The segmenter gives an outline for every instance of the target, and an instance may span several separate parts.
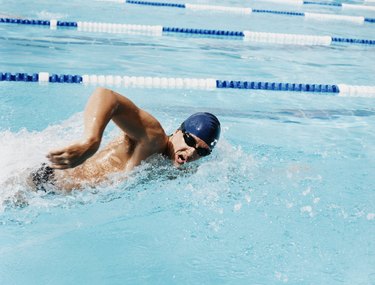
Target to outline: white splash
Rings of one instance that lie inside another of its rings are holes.
[[[42,11],[37,13],[37,17],[40,19],[60,19],[67,18],[68,15],[66,14],[57,13],[49,12],[44,10]]]
[[[58,125],[50,126],[40,132],[23,129],[18,132],[4,131],[0,132],[0,170],[0,212],[3,212],[7,204],[12,203],[16,205],[23,202],[24,199],[28,199],[31,194],[29,187],[26,181],[31,171],[39,167],[43,162],[47,162],[46,155],[50,150],[61,146],[76,140],[82,136],[82,114],[77,114]],[[39,198],[38,195],[34,194],[34,199]]]
[[[245,194],[245,199],[248,204],[251,202],[251,196],[249,194]]]
[[[311,187],[309,187],[304,191],[301,193],[305,196],[308,195],[311,191]]]
[[[238,203],[236,203],[233,208],[234,208],[234,212],[235,210],[236,212],[241,210],[242,206],[242,203],[240,202]]]
[[[313,210],[311,206],[307,205],[302,207],[301,206],[300,211],[303,213],[307,213],[311,218],[313,215],[312,209]]]
[[[287,283],[288,281],[288,276],[286,274],[276,271],[275,274],[275,278],[283,282],[283,283]]]

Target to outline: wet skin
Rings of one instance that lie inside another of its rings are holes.
[[[68,190],[81,187],[88,184],[93,186],[105,180],[109,174],[116,172],[128,172],[152,155],[157,154],[162,154],[169,158],[176,167],[200,158],[196,148],[209,148],[205,142],[194,135],[190,134],[195,140],[196,146],[190,146],[185,143],[182,130],[176,130],[171,136],[167,136],[159,121],[150,114],[136,106],[132,101],[116,92],[103,88],[97,88],[89,99],[84,112],[84,137],[77,142],[62,148],[52,150],[47,156],[51,167],[55,169],[56,187]],[[105,128],[111,119],[118,126],[122,134],[107,145],[102,150],[98,151]]]

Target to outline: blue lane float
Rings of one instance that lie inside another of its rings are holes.
[[[278,4],[278,5],[283,4],[300,6],[303,5],[311,5],[324,6],[339,7],[345,9],[351,9],[370,10],[374,10],[375,8],[372,6],[354,4],[342,3],[323,2],[319,1],[313,1],[293,0],[263,0],[262,2],[272,2]],[[115,0],[115,2],[125,3],[130,4],[144,5],[153,6],[162,6],[182,8],[187,8],[188,3],[183,4],[173,3],[162,2],[148,1],[124,0],[124,1]]]
[[[186,4],[171,3],[147,1],[142,1],[127,0],[123,1],[118,1],[128,4],[142,5],[147,6],[180,8],[184,9],[217,12],[248,14],[254,13],[293,16],[298,16],[316,20],[327,21],[344,21],[358,24],[369,23],[375,23],[375,18],[366,18],[362,16],[354,16],[338,15],[317,13],[313,13],[289,11],[279,11],[267,9],[253,9],[249,7],[232,7],[212,5],[208,5],[185,3]],[[335,6],[345,8],[368,10],[375,10],[375,6],[356,5],[336,3],[315,2],[307,1],[291,0],[287,1],[287,0],[282,1],[278,0],[276,4],[280,4],[287,3],[285,4],[310,5]]]
[[[338,7],[344,9],[353,9],[362,10],[375,11],[375,7],[374,6],[364,5],[355,4],[345,3],[337,3],[318,1],[309,1],[295,0],[298,6],[299,5],[312,5],[323,6]],[[280,2],[283,3],[283,1]]]
[[[369,39],[361,39],[345,38],[326,36],[306,35],[294,34],[271,33],[248,31],[230,31],[226,30],[198,29],[186,28],[143,25],[121,24],[94,22],[75,22],[59,21],[52,19],[48,21],[44,20],[14,19],[12,18],[0,18],[0,23],[11,24],[37,25],[48,26],[52,29],[59,27],[75,29],[82,32],[121,33],[139,34],[157,36],[161,36],[165,34],[176,33],[181,33],[195,35],[200,35],[225,37],[242,39],[246,41],[273,44],[302,45],[330,45],[333,43],[375,45],[375,40]]]
[[[82,76],[76,75],[69,75],[59,74],[61,75],[56,74],[48,75],[48,80],[46,80],[45,73],[35,73],[31,74],[23,73],[14,73],[14,74],[7,72],[4,73],[0,72],[0,81],[4,81],[25,82],[40,82],[63,83],[82,83]]]
[[[303,92],[326,93],[340,93],[338,85],[311,84],[293,83],[287,83],[265,82],[239,81],[228,81],[216,80],[216,88],[223,88],[246,89],[259,90],[282,91],[290,91]]]
[[[265,90],[270,91],[299,92],[356,97],[370,97],[375,98],[375,86],[360,86],[341,84],[321,84],[289,83],[268,82],[254,81],[228,80],[221,80],[210,78],[190,78],[162,77],[132,76],[106,75],[83,75],[61,74],[50,74],[46,72],[32,73],[34,74],[20,73],[0,72],[0,82],[38,82],[42,84],[55,83],[65,83],[76,84],[125,87],[130,88],[192,89],[210,90],[219,89]]]
[[[173,3],[161,2],[143,1],[139,1],[125,0],[124,3],[131,4],[143,5],[150,6],[158,6],[167,7],[182,8],[186,8],[185,4]],[[121,2],[120,0],[119,2]]]

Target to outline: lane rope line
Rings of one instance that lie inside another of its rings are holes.
[[[134,76],[106,75],[93,75],[51,74],[47,72],[42,72],[30,74],[26,73],[20,73],[0,72],[0,82],[39,82],[40,84],[57,83],[66,83],[90,85],[113,86],[132,88],[174,89],[198,89],[203,90],[226,89],[263,90],[275,91],[302,92],[351,97],[368,97],[375,98],[375,86],[362,86],[343,84],[316,84],[294,83],[263,82],[259,81],[224,80],[220,80],[212,78],[196,78],[162,77]]]
[[[216,36],[234,38],[241,38],[246,41],[254,42],[299,45],[330,45],[333,43],[358,44],[369,45],[375,45],[375,40],[369,39],[341,38],[342,37],[293,34],[274,33],[247,31],[235,31],[191,28],[165,27],[158,25],[143,25],[121,24],[94,22],[75,22],[59,21],[55,19],[49,20],[38,20],[7,18],[0,18],[0,23],[11,24],[34,25],[48,26],[52,29],[57,29],[58,27],[75,29],[79,31],[88,32],[124,33],[140,33],[146,35],[157,36],[161,36],[168,33],[179,33],[195,35]]]
[[[114,2],[137,5],[160,7],[166,7],[179,8],[196,11],[207,11],[214,12],[233,13],[247,15],[254,13],[283,15],[288,16],[301,16],[307,19],[311,19],[323,21],[342,21],[351,22],[357,24],[362,24],[366,22],[371,23],[375,22],[375,18],[367,18],[363,16],[356,16],[338,15],[319,13],[298,12],[292,11],[280,11],[268,9],[253,9],[249,7],[236,7],[213,5],[195,4],[187,3],[183,4],[162,2],[143,1],[127,0],[122,0],[118,1],[114,0]],[[345,9],[358,9],[362,10],[375,11],[375,6],[358,5],[348,4],[328,3],[305,1],[290,0],[286,1],[274,0],[278,4],[286,3],[290,4],[303,5],[301,4],[311,5],[336,6]]]

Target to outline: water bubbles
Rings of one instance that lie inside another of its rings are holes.
[[[301,213],[305,213],[309,215],[311,218],[313,215],[313,210],[311,206],[309,205],[307,205],[300,208]]]
[[[60,19],[67,18],[67,14],[57,13],[51,12],[44,10],[37,13],[37,17],[40,19]]]
[[[242,204],[243,203],[239,202],[235,204],[233,208],[233,209],[235,212],[240,211],[242,207]]]
[[[302,192],[303,197],[304,196],[308,195],[311,191],[311,187],[307,187],[307,189]]]
[[[284,273],[276,271],[275,274],[275,278],[278,280],[284,282],[282,283],[287,283],[288,281],[288,276]]]
[[[2,169],[0,176],[0,213],[5,212],[7,208],[20,207],[33,204],[41,208],[43,203],[52,203],[40,198],[47,193],[33,192],[28,182],[28,178],[31,172],[40,166],[42,162],[46,162],[46,155],[50,149],[56,148],[56,144],[62,145],[67,143],[78,137],[82,134],[81,119],[82,114],[77,114],[61,124],[48,127],[43,132],[33,132],[23,129],[15,133],[8,131],[2,131],[0,134],[0,158],[0,169]]]
[[[295,205],[291,202],[286,202],[286,208],[290,209],[291,208]]]
[[[245,201],[249,204],[251,201],[251,196],[249,194],[245,194]]]

